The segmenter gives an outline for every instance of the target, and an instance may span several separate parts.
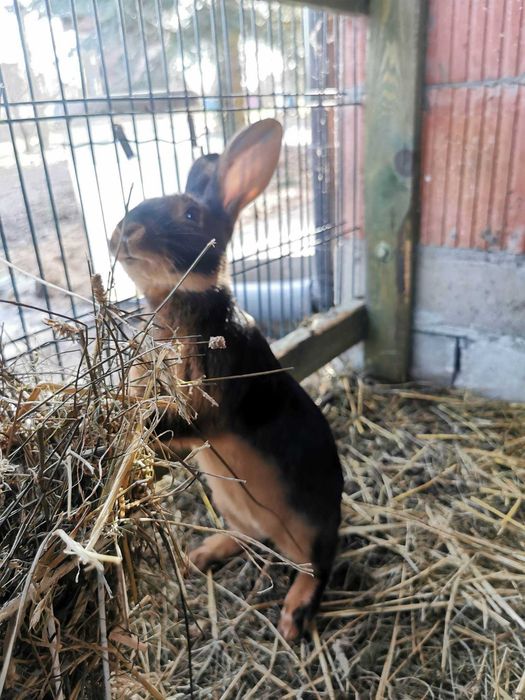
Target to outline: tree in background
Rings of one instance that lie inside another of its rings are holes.
[[[280,94],[287,91],[295,92],[303,42],[297,31],[301,10],[284,6],[275,7],[265,1],[241,2],[237,0],[29,0],[18,0],[18,22],[25,33],[36,17],[47,26],[47,36],[27,43],[34,83],[41,86],[38,97],[61,98],[56,70],[45,68],[40,54],[47,41],[49,51],[53,37],[66,99],[127,95],[196,95],[206,97],[204,108],[220,112],[226,137],[243,124],[246,116],[244,111],[251,96],[250,106],[261,106],[260,95],[274,96],[274,106],[279,106]],[[14,13],[14,5],[6,8]]]

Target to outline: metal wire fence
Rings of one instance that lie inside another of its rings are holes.
[[[254,0],[147,0],[5,0],[0,6],[0,179],[0,238],[5,260],[0,263],[0,295],[4,342],[11,343],[12,352],[28,351],[49,337],[40,336],[42,316],[54,313],[77,318],[90,313],[89,270],[100,272],[107,280],[111,267],[106,240],[127,209],[145,198],[182,190],[191,162],[202,153],[218,151],[237,129],[260,118],[275,116],[284,126],[284,147],[278,171],[266,193],[243,214],[229,251],[235,292],[241,305],[257,318],[271,338],[285,334],[309,314],[356,295],[353,246],[359,227],[359,134],[361,95],[359,87],[365,27],[363,20],[343,20],[327,13]],[[119,269],[115,271],[113,293],[118,301],[133,299],[135,290]]]

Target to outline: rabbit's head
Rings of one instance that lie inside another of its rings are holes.
[[[189,173],[185,193],[149,199],[128,212],[126,216],[117,226],[111,237],[110,249],[140,290],[151,298],[161,298],[176,286],[210,241],[215,238],[215,246],[209,248],[185,279],[182,288],[188,290],[201,291],[217,283],[219,274],[224,265],[225,252],[239,212],[262,192],[270,180],[278,162],[282,136],[282,126],[274,119],[267,119],[249,126],[236,134],[221,155],[214,154],[203,156],[195,161]]]

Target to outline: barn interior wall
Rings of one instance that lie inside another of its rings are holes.
[[[417,261],[416,298],[414,317],[414,336],[412,374],[413,378],[469,389],[485,395],[508,400],[525,400],[525,257],[502,253],[420,246]]]
[[[525,12],[522,0],[468,0],[430,0],[426,66],[426,86],[423,124],[420,245],[417,261],[412,377],[442,383],[509,400],[525,400],[525,172],[522,166],[525,156]]]
[[[451,385],[510,400],[525,400],[525,170],[522,165],[525,160],[525,2],[518,0],[429,0],[422,145],[420,243],[417,257],[411,376],[415,378]],[[347,202],[346,218],[358,217],[361,225],[351,248],[352,263],[347,269],[362,270],[367,235],[362,224],[362,192],[360,187]],[[364,55],[356,67],[351,64],[355,54],[347,52],[345,73],[365,92],[364,106],[357,115],[366,120],[366,77],[363,71]],[[365,292],[362,272],[352,280],[355,297]],[[362,367],[362,349],[358,347],[348,353],[353,364]],[[353,133],[354,123],[347,122],[347,132]],[[350,173],[351,159],[347,156],[347,169]]]

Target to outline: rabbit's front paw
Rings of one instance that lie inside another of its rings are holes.
[[[201,545],[189,553],[189,559],[200,571],[206,571],[213,563],[222,561],[238,553],[241,548],[238,542],[227,534],[219,533],[205,539]]]

